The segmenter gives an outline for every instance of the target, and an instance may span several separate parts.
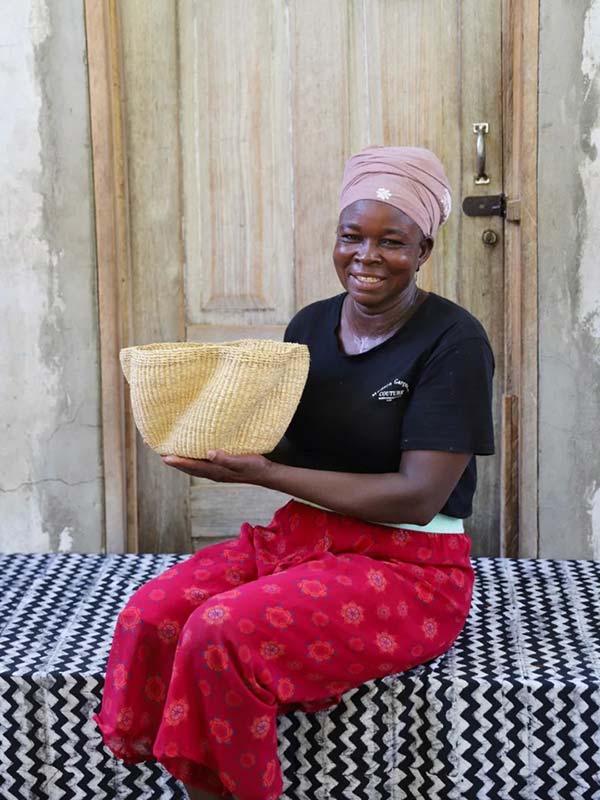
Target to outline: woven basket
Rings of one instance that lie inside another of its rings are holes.
[[[124,348],[120,354],[121,367],[129,384],[134,420],[145,442],[158,453],[204,459],[210,449],[222,449],[231,454],[266,453],[272,451],[284,434],[298,405],[308,375],[309,355],[306,345],[249,339],[223,343],[166,343]]]

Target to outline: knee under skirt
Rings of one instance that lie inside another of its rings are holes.
[[[337,703],[344,692],[368,680],[404,671],[447,652],[464,626],[471,602],[474,574],[470,559],[471,542],[467,534],[428,533],[367,523],[292,501],[277,511],[268,527],[243,525],[238,538],[208,547],[138,588],[119,615],[108,662],[101,711],[94,717],[110,750],[127,763],[158,759],[174,776],[196,787],[224,795],[232,792],[241,800],[276,800],[283,788],[277,753],[276,715],[298,708],[311,712]]]

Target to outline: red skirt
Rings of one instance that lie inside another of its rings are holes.
[[[470,607],[474,578],[470,558],[471,542],[467,534],[426,533],[371,524],[290,500],[266,527],[244,524],[237,539],[207,547],[139,588],[119,615],[107,667],[101,711],[95,717],[107,746],[125,762],[157,759],[176,777],[197,787],[225,795],[231,791],[241,800],[276,800],[283,788],[277,752],[276,716],[296,707],[310,712],[337,703],[344,692],[368,680],[397,673],[433,659],[448,650],[464,626]]]

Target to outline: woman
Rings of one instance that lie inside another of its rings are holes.
[[[218,450],[203,461],[164,456],[167,465],[215,481],[248,483],[278,490],[297,497],[278,511],[269,527],[243,525],[238,539],[207,548],[138,589],[119,617],[109,661],[102,710],[97,719],[108,746],[121,758],[135,762],[154,756],[187,785],[192,799],[231,792],[241,800],[275,800],[283,790],[277,752],[276,715],[292,708],[313,710],[337,703],[343,692],[367,680],[403,671],[445,653],[461,631],[469,610],[474,576],[462,520],[470,515],[476,479],[474,454],[493,454],[491,388],[494,360],[486,334],[479,322],[458,305],[417,287],[414,277],[431,252],[435,235],[450,211],[450,191],[442,166],[433,153],[420,148],[371,147],[348,160],[341,192],[340,212],[333,261],[345,293],[303,308],[287,327],[286,340],[308,344],[312,363],[302,400],[283,442],[271,456],[231,456]]]

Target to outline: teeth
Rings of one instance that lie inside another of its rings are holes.
[[[378,282],[379,282],[380,279],[375,277],[367,276],[355,276],[355,278],[361,282],[373,283]]]

